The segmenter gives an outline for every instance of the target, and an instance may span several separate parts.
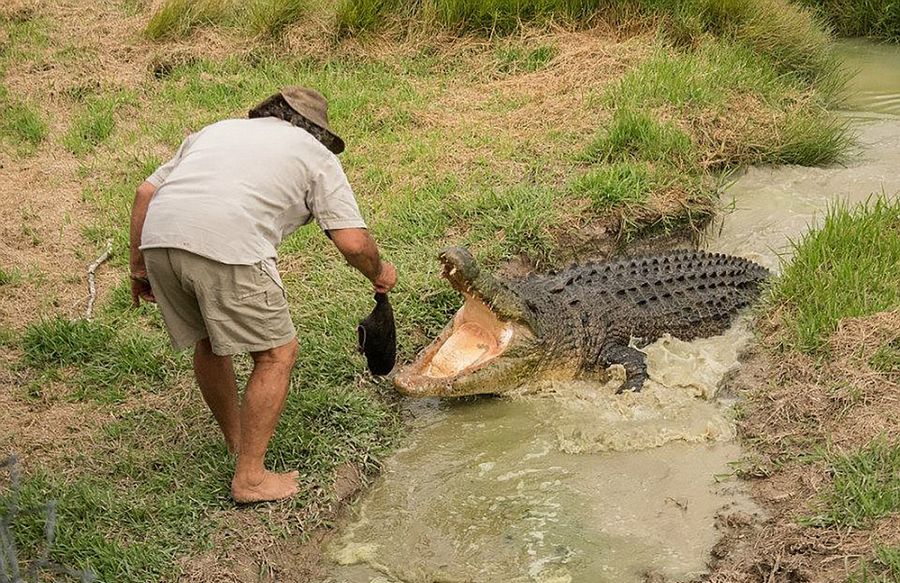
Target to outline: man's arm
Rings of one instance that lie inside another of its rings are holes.
[[[381,260],[377,245],[367,229],[362,228],[333,229],[326,231],[329,237],[351,266],[359,271],[373,283],[376,292],[387,293],[396,285],[396,270],[392,264]]]
[[[151,302],[155,301],[147,276],[146,268],[140,246],[143,227],[150,202],[156,192],[156,188],[152,183],[145,181],[137,189],[132,209],[130,229],[130,267],[132,283],[132,301],[134,306],[138,306],[140,298]]]

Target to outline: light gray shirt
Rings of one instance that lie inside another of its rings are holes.
[[[149,206],[142,233],[141,248],[178,248],[227,264],[254,264],[262,262],[273,269],[279,243],[299,227],[315,219],[322,229],[366,228],[353,193],[337,157],[306,131],[280,119],[268,118],[223,120],[206,127],[184,140],[174,157],[146,179],[158,189]]]

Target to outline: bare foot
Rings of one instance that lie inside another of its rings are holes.
[[[232,496],[236,503],[247,503],[278,500],[291,497],[299,492],[299,487],[297,483],[299,472],[295,471],[283,473],[276,473],[265,471],[261,480],[255,484],[246,479],[240,479],[236,475],[232,482]]]

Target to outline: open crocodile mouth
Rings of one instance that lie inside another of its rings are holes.
[[[400,370],[394,379],[397,388],[408,395],[434,394],[435,387],[451,385],[455,380],[469,375],[489,365],[506,351],[517,334],[521,334],[521,327],[511,322],[504,322],[481,300],[471,295],[466,295],[464,304],[455,315],[452,321],[444,330],[418,357],[414,362]]]
[[[438,256],[443,265],[442,275],[451,286],[463,295],[464,303],[438,337],[420,353],[414,362],[400,369],[394,377],[394,383],[400,392],[410,396],[455,396],[486,391],[476,389],[478,384],[490,383],[495,380],[492,371],[500,372],[512,366],[512,353],[519,353],[518,346],[534,337],[528,325],[522,319],[516,297],[501,283],[479,269],[472,256],[463,248],[447,248]]]
[[[456,376],[488,362],[503,353],[514,333],[512,324],[503,322],[481,301],[473,297],[469,297],[454,318],[451,328],[436,340],[420,361],[422,375],[432,378],[446,378]]]

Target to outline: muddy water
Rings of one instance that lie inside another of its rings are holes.
[[[702,572],[710,549],[717,539],[715,516],[722,511],[755,509],[730,475],[730,463],[740,457],[727,400],[718,393],[723,383],[739,366],[738,357],[751,338],[741,322],[723,336],[686,343],[667,337],[647,347],[650,380],[641,394],[615,395],[617,368],[608,384],[546,380],[517,398],[411,402],[416,424],[405,447],[390,458],[377,485],[352,510],[328,551],[333,561],[329,581],[336,583],[538,582],[553,583],[637,582],[652,571],[680,580]],[[860,149],[848,165],[824,170],[794,167],[749,170],[724,194],[725,202],[734,201],[734,208],[708,235],[710,249],[745,255],[777,270],[779,256],[789,253],[788,239],[800,235],[835,200],[860,201],[873,192],[898,193],[900,183],[900,118],[889,115],[900,93],[895,60],[871,59],[879,73],[869,75],[868,45],[848,43],[841,46],[851,59],[862,59],[864,77],[858,78],[860,97],[854,106],[868,109],[854,115],[858,134]]]
[[[854,74],[849,83],[845,108],[852,111],[869,112],[885,114],[900,115],[900,45],[880,44],[859,40],[846,40],[840,42],[838,47],[846,68]]]

